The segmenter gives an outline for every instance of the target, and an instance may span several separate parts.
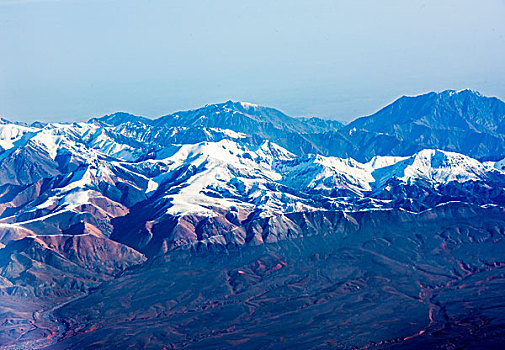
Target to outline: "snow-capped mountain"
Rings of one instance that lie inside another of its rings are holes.
[[[89,234],[113,239],[150,255],[193,243],[207,237],[238,229],[251,220],[293,212],[342,209],[355,210],[400,207],[407,210],[419,211],[450,201],[466,201],[479,204],[503,204],[505,175],[493,162],[482,162],[461,154],[437,150],[424,150],[407,157],[377,156],[364,164],[353,159],[314,155],[298,156],[266,138],[220,127],[235,124],[230,118],[259,122],[261,116],[254,114],[265,109],[253,105],[229,102],[153,121],[125,114],[110,116],[84,123],[42,125],[38,127],[3,123],[1,127],[0,140],[4,150],[0,157],[0,176],[2,180],[1,229],[3,246],[13,238],[43,234]],[[300,124],[268,108],[272,124],[295,133]],[[202,121],[218,120],[221,108],[227,111],[218,125]]]
[[[15,297],[28,296],[42,300],[43,295],[59,301],[95,287],[134,265],[156,262],[174,252],[227,252],[235,247],[244,248],[293,239],[328,235],[337,232],[345,238],[360,229],[368,239],[363,245],[375,247],[375,229],[391,222],[416,224],[417,217],[424,226],[430,224],[431,215],[459,221],[476,217],[475,211],[492,211],[492,218],[498,218],[505,203],[505,170],[501,139],[501,101],[485,98],[474,92],[462,91],[403,98],[375,115],[344,126],[316,118],[292,118],[274,109],[241,102],[214,104],[190,111],[171,114],[154,120],[125,113],[118,113],[77,123],[35,123],[28,125],[0,120],[0,293]],[[460,239],[443,236],[444,244]],[[493,228],[482,228],[493,233]]]

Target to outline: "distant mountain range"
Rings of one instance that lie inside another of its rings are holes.
[[[264,272],[280,270],[287,265],[279,256],[293,257],[300,252],[312,259],[295,269],[325,269],[314,253],[343,234],[346,240],[341,246],[385,264],[384,280],[393,278],[399,265],[418,277],[410,284],[421,289],[401,292],[411,295],[434,292],[439,284],[427,286],[431,281],[457,283],[467,270],[476,273],[502,267],[505,259],[494,253],[493,242],[500,244],[505,228],[500,218],[505,204],[505,102],[468,90],[403,97],[372,115],[347,124],[316,118],[294,118],[272,108],[231,101],[151,119],[126,113],[117,113],[79,123],[45,123],[23,124],[0,120],[0,312],[7,320],[0,328],[0,346],[22,341],[25,347],[42,347],[61,340],[69,344],[109,320],[93,326],[73,315],[63,323],[54,314],[60,307],[65,315],[68,299],[84,296],[83,302],[95,300],[86,293],[116,293],[116,277],[147,273],[171,258],[195,261],[194,270],[182,271],[177,277],[198,273],[201,256],[224,256],[240,251],[263,260],[259,251],[275,245],[274,264],[264,269],[257,266],[235,273],[251,280],[231,276],[227,281],[232,294],[243,288],[255,293]],[[329,279],[322,283],[330,294],[346,295],[359,286],[376,287],[361,271],[355,276],[348,265],[349,284],[330,287]],[[465,250],[482,244],[483,259],[465,260]],[[391,227],[406,229],[406,222],[414,228],[403,241]],[[427,305],[430,316],[434,309],[431,298],[421,296],[419,300]],[[489,214],[485,224],[475,224],[475,219]],[[442,255],[454,248],[457,257]],[[275,286],[275,279],[266,278],[265,283]],[[168,302],[153,309],[166,310]],[[240,258],[232,258],[233,264],[242,264]],[[394,240],[398,250],[388,250]],[[361,338],[352,344],[365,346]],[[300,298],[296,285],[291,291]],[[347,253],[332,251],[341,258]],[[356,232],[367,238],[353,238]],[[83,324],[66,327],[74,321]]]
[[[354,156],[358,159],[367,159],[374,155],[407,155],[425,148],[434,148],[462,153],[480,159],[497,159],[502,157],[504,151],[505,119],[505,103],[497,98],[489,98],[470,90],[446,91],[440,93],[431,93],[414,97],[403,97],[371,116],[357,119],[341,130],[341,134],[351,141],[352,147],[340,150],[336,155],[342,155]]]
[[[426,148],[438,149],[466,154],[480,160],[497,160],[503,158],[505,150],[505,103],[499,99],[486,97],[475,91],[467,90],[458,91],[449,90],[439,93],[433,92],[418,96],[410,97],[404,96],[370,116],[359,118],[346,125],[333,121],[316,118],[292,118],[275,109],[246,103],[229,101],[221,104],[214,104],[190,111],[179,112],[152,120],[123,113],[118,113],[97,119],[98,122],[117,126],[126,122],[136,122],[160,128],[187,127],[196,128],[215,128],[228,129],[271,140],[292,152],[299,155],[314,153],[331,156],[350,157],[363,162],[368,161],[377,155],[407,156]]]

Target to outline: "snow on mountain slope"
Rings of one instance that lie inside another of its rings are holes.
[[[380,191],[394,179],[400,183],[413,184],[427,182],[435,187],[440,184],[447,184],[454,181],[462,183],[469,181],[484,181],[501,177],[494,168],[488,164],[460,154],[436,150],[423,150],[410,157],[386,157],[377,156],[367,163],[360,163],[352,159],[345,159],[315,155],[303,158],[298,158],[288,163],[284,163],[280,171],[284,174],[283,183],[301,190],[326,194],[334,197],[347,195],[370,196]]]
[[[35,128],[14,124],[9,124],[0,124],[0,146],[3,151],[9,150],[14,147],[23,139],[29,138],[32,134],[38,130]]]
[[[171,155],[165,158],[147,161],[151,163],[161,162],[167,164],[166,172],[151,179],[157,184],[156,188],[167,188],[168,192],[163,198],[169,199],[171,206],[167,209],[167,213],[173,215],[181,215],[187,213],[214,215],[216,208],[227,210],[232,207],[238,206],[248,211],[261,210],[264,215],[271,215],[275,212],[281,212],[305,209],[309,209],[309,205],[303,205],[302,200],[276,191],[267,185],[278,181],[283,177],[273,167],[274,163],[295,158],[292,154],[267,140],[259,146],[242,145],[230,140],[222,140],[218,142],[205,142],[192,145],[182,145]],[[180,181],[183,176],[184,181]]]
[[[348,194],[360,195],[371,190],[370,185],[374,180],[368,167],[352,159],[343,159],[335,157],[326,157],[318,155],[310,155],[302,159],[297,159],[289,163],[283,164],[280,168],[282,172],[286,174],[283,180],[284,184],[306,191],[313,191],[323,193],[330,195],[340,191],[340,195],[350,195]]]
[[[495,168],[496,169],[500,170],[505,171],[505,158],[496,162],[486,162],[487,165]]]
[[[106,129],[90,123],[80,123],[66,124],[56,123],[45,125],[39,128],[27,128],[23,141],[10,150],[4,152],[0,161],[0,173],[2,193],[0,204],[0,213],[4,231],[13,232],[22,228],[33,234],[58,234],[65,233],[78,234],[87,232],[99,236],[108,236],[112,231],[111,219],[119,215],[125,215],[128,211],[127,207],[145,198],[144,192],[148,189],[149,179],[132,169],[126,170],[111,161],[132,162],[144,154],[144,150],[117,142],[108,136]],[[2,127],[19,128],[16,124],[9,124]]]
[[[313,155],[298,157],[270,141],[259,142],[249,139],[247,135],[235,131],[217,128],[159,127],[148,126],[130,118],[127,122],[115,125],[105,125],[98,123],[48,124],[41,128],[25,127],[13,124],[4,126],[3,139],[27,140],[1,161],[11,167],[18,159],[8,162],[14,155],[18,156],[27,153],[23,160],[42,170],[23,176],[13,176],[13,184],[31,184],[43,178],[72,173],[80,168],[98,167],[99,171],[93,179],[69,180],[68,191],[59,189],[59,198],[72,189],[98,188],[101,183],[115,184],[126,180],[149,198],[156,193],[171,203],[166,213],[176,215],[193,212],[212,216],[216,208],[226,209],[238,205],[249,211],[258,210],[264,215],[282,212],[314,208],[313,204],[295,192],[311,193],[333,198],[342,197],[371,197],[394,179],[406,183],[425,181],[435,184],[452,182],[485,181],[488,173],[494,173],[492,167],[460,154],[433,150],[424,150],[410,157],[375,157],[369,162],[364,164],[351,159]],[[168,129],[170,137],[183,133],[201,131],[212,139],[220,135],[216,140],[186,144],[166,143]],[[247,111],[255,106],[239,105]],[[288,193],[287,188],[292,189],[293,193]]]
[[[22,192],[17,192],[15,187],[6,188],[11,201],[4,201],[0,206],[12,207],[12,203],[19,204],[18,210],[9,215],[4,215],[0,220],[5,230],[14,230],[21,228],[31,231],[31,235],[78,234],[92,234],[99,237],[108,236],[112,230],[110,220],[115,217],[125,215],[128,211],[125,201],[121,201],[121,192],[117,195],[108,193],[107,189],[116,187],[121,180],[102,163],[96,161],[94,165],[82,166],[69,174],[51,179],[45,179],[24,188]],[[138,189],[139,192],[146,189]],[[3,212],[8,213],[8,209]]]
[[[100,158],[109,157],[125,161],[134,161],[143,156],[147,151],[112,138],[106,129],[93,124],[85,123],[66,124],[56,123],[37,128],[33,127],[24,127],[14,124],[1,125],[3,145],[9,149],[0,153],[0,183],[5,184],[28,185],[41,179],[67,173],[81,165],[88,164]]]
[[[366,166],[373,169],[377,169],[392,165],[398,162],[408,158],[408,157],[386,156],[374,156],[369,162],[365,163]]]
[[[377,169],[372,173],[376,181],[375,187],[379,187],[392,178],[396,178],[406,183],[411,183],[416,181],[423,180],[436,184],[443,184],[455,181],[459,182],[472,181],[480,181],[485,180],[488,174],[496,172],[493,168],[474,159],[457,153],[437,150],[428,150],[421,151],[410,157],[402,159],[391,165]]]

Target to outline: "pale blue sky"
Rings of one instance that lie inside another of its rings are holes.
[[[402,94],[415,94],[431,90],[470,88],[505,99],[505,0],[432,0],[339,1],[335,0],[253,0],[176,1],[162,0],[34,0],[28,1],[0,0],[0,115],[12,120],[79,120],[120,110],[153,117],[179,110],[230,99],[247,101],[277,107],[291,115],[315,115],[344,120],[371,113]]]

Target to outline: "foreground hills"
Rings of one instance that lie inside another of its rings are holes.
[[[232,101],[152,119],[119,113],[81,123],[23,124],[4,121],[0,124],[0,297],[0,346],[34,348],[57,344],[68,348],[110,345],[113,338],[131,347],[249,345],[285,340],[287,348],[298,342],[299,327],[313,326],[304,333],[307,347],[332,346],[348,347],[405,345],[420,340],[458,344],[468,341],[469,328],[483,341],[497,341],[502,336],[492,329],[462,325],[504,321],[483,309],[478,293],[492,297],[497,306],[502,299],[500,288],[505,257],[499,248],[503,238],[503,208],[505,204],[504,137],[505,103],[465,89],[402,98],[375,114],[346,125],[316,118],[292,118],[275,109]],[[477,293],[475,303],[464,313],[451,315],[445,301],[464,299]],[[290,318],[293,326],[278,334],[277,316]],[[388,322],[396,325],[387,333],[369,334],[371,326],[383,327]],[[367,321],[360,326],[347,313],[362,315]],[[357,335],[343,337],[346,323]],[[406,310],[396,306],[404,298]],[[183,285],[192,284],[191,294]]]

